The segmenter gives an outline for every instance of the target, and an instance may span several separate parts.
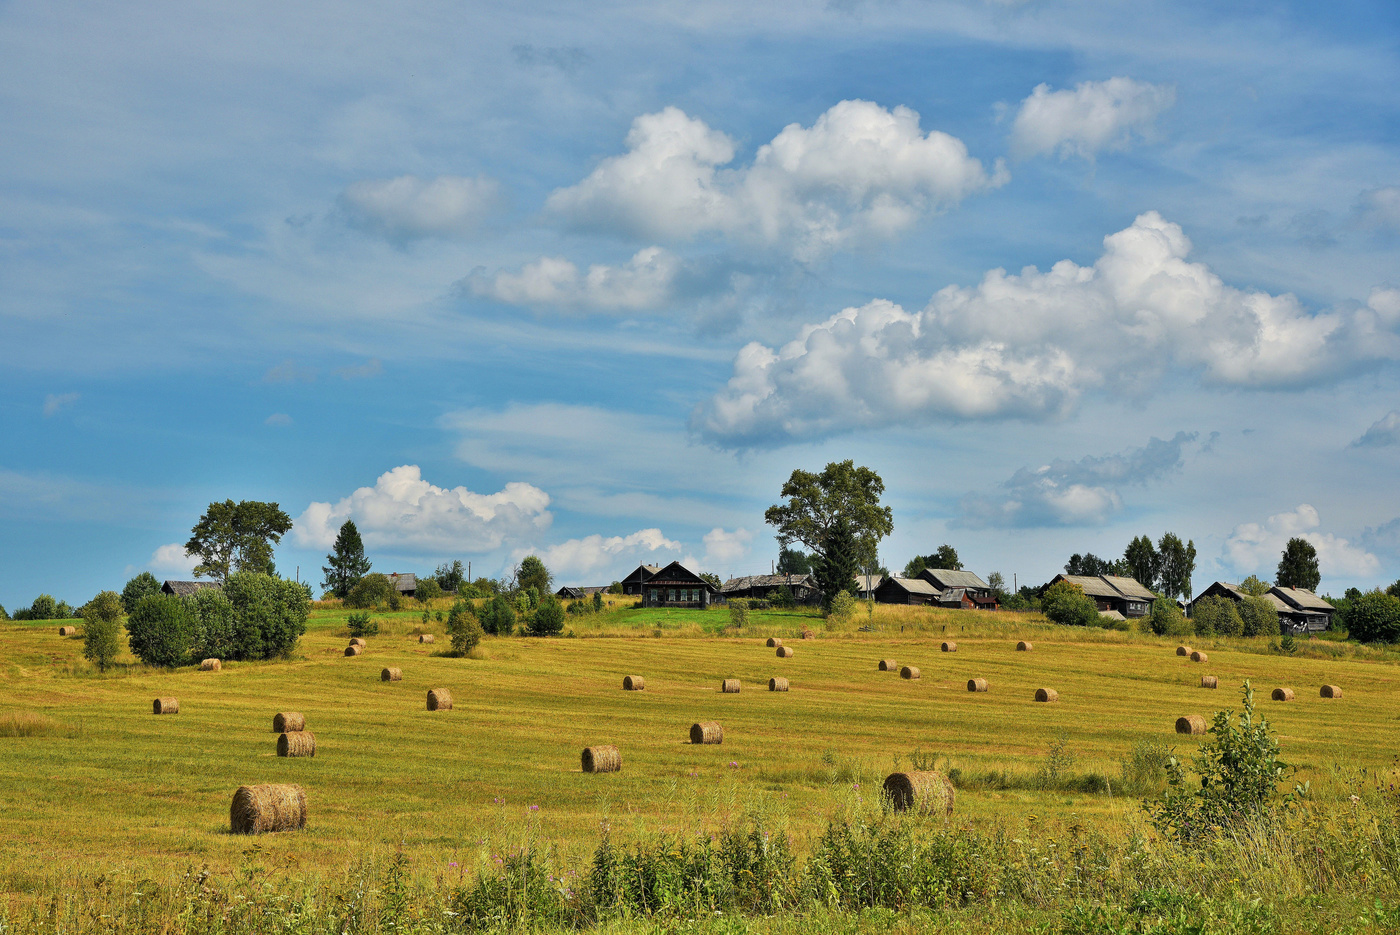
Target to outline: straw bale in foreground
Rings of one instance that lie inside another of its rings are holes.
[[[292,732],[305,730],[306,722],[305,716],[301,712],[287,711],[275,713],[272,722],[272,730],[276,733]]]
[[[221,671],[222,665],[221,660],[217,658],[209,658],[203,660],[200,665],[200,671]]]
[[[909,680],[919,679],[921,676],[920,671],[917,667],[905,666],[900,669],[900,678]]]
[[[241,786],[234,795],[230,810],[231,832],[238,834],[253,834],[304,829],[306,823],[307,807],[304,790],[297,784],[264,784],[252,786]]]
[[[722,684],[721,689],[722,693],[739,693],[741,690],[741,683],[739,679],[733,678],[727,678],[722,680]]]
[[[450,690],[443,688],[439,688],[428,691],[427,695],[427,710],[431,711],[446,710],[451,710],[453,707],[453,700]]]
[[[1016,646],[1016,651],[1029,651],[1033,650],[1033,643],[1026,641],[1019,641]]]
[[[1180,716],[1175,723],[1175,732],[1179,734],[1194,735],[1202,735],[1206,733],[1206,723],[1204,717],[1197,715]]]
[[[586,773],[599,773],[621,771],[621,758],[619,749],[614,745],[599,745],[585,748],[582,752],[581,759],[582,771]]]
[[[723,728],[718,722],[699,722],[692,725],[690,729],[690,740],[692,744],[703,745],[723,744]]]
[[[967,681],[967,688],[969,692],[988,692],[988,681],[984,678],[974,678]]]
[[[1271,696],[1272,700],[1285,702],[1294,700],[1295,697],[1294,690],[1290,688],[1275,688],[1272,692]]]
[[[277,756],[282,757],[314,757],[316,753],[316,739],[314,733],[303,730],[286,732],[279,734],[277,745]]]
[[[895,659],[881,659],[878,664],[878,669],[881,671],[897,671],[899,667]]]
[[[927,813],[951,815],[954,807],[955,793],[953,786],[941,772],[931,770],[892,773],[886,779],[883,786],[884,794],[892,808],[897,811],[914,810]]]
[[[1200,682],[1200,688],[1217,689],[1218,687],[1218,677],[1210,675],[1202,675]]]
[[[1035,693],[1035,702],[1053,702],[1058,700],[1058,693],[1055,689],[1045,688],[1038,688]]]
[[[398,681],[402,680],[402,672],[401,668],[395,667],[388,667],[381,670],[381,681]]]
[[[786,692],[789,690],[789,683],[787,678],[781,677],[774,677],[769,680],[769,691]]]
[[[640,691],[645,690],[645,677],[629,675],[624,677],[623,684],[623,689],[627,691]]]
[[[1322,685],[1320,692],[1320,697],[1324,698],[1339,699],[1342,697],[1342,690],[1339,686],[1333,685]]]
[[[178,700],[174,697],[163,697],[154,699],[153,704],[153,714],[175,714],[179,712],[179,705]]]

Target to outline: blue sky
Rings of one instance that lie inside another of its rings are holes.
[[[883,474],[896,528],[880,552],[891,568],[949,541],[973,570],[1042,583],[1076,550],[1116,556],[1134,535],[1173,531],[1198,544],[1196,586],[1272,572],[1284,540],[1303,534],[1319,547],[1325,592],[1400,578],[1400,14],[1392,3],[1166,3],[843,0],[829,3],[463,4],[102,4],[10,2],[0,8],[0,603],[13,610],[45,591],[76,604],[144,569],[181,578],[190,566],[178,547],[211,499],[275,499],[297,522],[276,553],[280,569],[315,582],[336,526],[353,516],[378,571],[424,571],[455,557],[492,576],[533,550],[567,583],[606,583],[643,561],[684,558],[723,576],[767,570],[776,548],[762,517],[789,472],[851,457]]]

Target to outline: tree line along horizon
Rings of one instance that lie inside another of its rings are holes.
[[[294,523],[276,501],[212,502],[191,530],[185,554],[199,559],[193,574],[217,581],[220,586],[183,597],[161,594],[160,583],[148,570],[129,580],[121,593],[104,591],[76,610],[44,593],[13,615],[16,620],[83,618],[87,631],[100,622],[90,657],[105,667],[116,654],[115,623],[125,614],[131,650],[144,660],[164,665],[202,653],[219,658],[267,658],[288,652],[304,631],[312,597],[310,586],[277,575],[273,548]],[[859,595],[857,575],[891,575],[878,558],[878,543],[893,531],[892,509],[879,503],[886,487],[878,472],[849,460],[828,463],[820,473],[795,469],[780,490],[783,501],[765,510],[765,522],[777,529],[779,574],[812,575],[827,613],[840,593]],[[423,606],[447,595],[457,598],[450,613],[436,613],[453,637],[454,650],[470,652],[482,634],[507,635],[516,632],[545,636],[561,633],[566,615],[602,611],[601,595],[564,604],[549,591],[554,577],[539,556],[529,554],[500,578],[479,577],[468,582],[461,560],[441,563],[431,576],[418,577],[415,599]],[[1203,632],[1184,622],[1175,598],[1190,599],[1196,559],[1194,541],[1166,531],[1155,543],[1145,534],[1131,540],[1118,560],[1075,552],[1064,566],[1066,576],[1118,575],[1133,578],[1156,595],[1149,618],[1155,633]],[[353,609],[399,609],[402,599],[387,575],[374,573],[353,518],[342,523],[324,567],[323,598],[335,597]],[[1003,574],[991,571],[986,581],[1006,610],[1039,610],[1056,623],[1105,626],[1093,603],[1071,581],[1007,589]],[[1323,597],[1337,608],[1332,625],[1366,641],[1400,642],[1400,583],[1382,590],[1349,588],[1342,598]],[[1195,602],[1206,635],[1270,635],[1258,607],[1222,607],[1209,598]],[[1275,585],[1315,591],[1321,580],[1318,553],[1308,540],[1294,536],[1281,552]],[[954,546],[945,543],[928,555],[916,555],[904,565],[904,577],[915,577],[926,568],[960,570],[964,567]],[[1261,598],[1270,585],[1251,575],[1241,586],[1251,598]],[[718,589],[721,580],[708,571],[700,576]],[[372,625],[357,616],[351,628]],[[616,580],[607,590],[622,593]],[[0,619],[12,619],[1,605]]]

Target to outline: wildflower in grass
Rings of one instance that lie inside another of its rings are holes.
[[[529,811],[534,812],[539,812],[539,805],[529,805]]]
[[[730,761],[729,766],[733,768],[738,768],[739,764],[735,761]]]

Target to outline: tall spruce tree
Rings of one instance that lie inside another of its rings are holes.
[[[1156,590],[1160,564],[1160,558],[1150,538],[1144,535],[1133,538],[1125,550],[1123,560],[1127,567],[1129,575],[1149,590]]]
[[[1166,532],[1158,542],[1160,592],[1169,598],[1183,597],[1189,600],[1192,593],[1192,584],[1191,580],[1194,570],[1197,552],[1193,540],[1189,540],[1184,544],[1174,533]]]
[[[1298,537],[1290,538],[1282,554],[1277,569],[1275,582],[1277,586],[1299,588],[1315,592],[1320,582],[1320,575],[1318,555],[1315,547],[1305,539]]]
[[[823,607],[829,611],[835,598],[842,591],[857,594],[858,586],[856,579],[861,552],[860,545],[849,521],[843,517],[837,519],[832,525],[824,540],[821,552],[813,558],[814,573],[822,595]]]
[[[353,587],[371,569],[371,562],[366,558],[362,539],[353,521],[348,519],[342,525],[333,546],[333,551],[326,557],[330,565],[322,567],[326,578],[322,585],[340,598],[345,598]]]

